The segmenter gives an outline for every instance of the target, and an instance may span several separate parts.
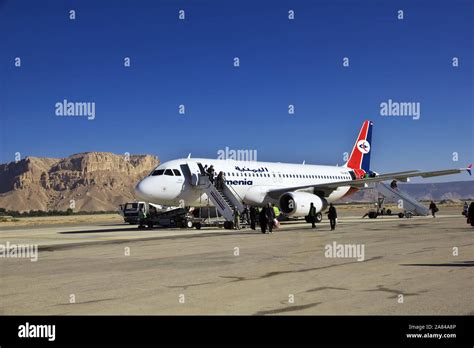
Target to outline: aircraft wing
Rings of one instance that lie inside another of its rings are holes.
[[[328,195],[339,187],[346,186],[357,188],[362,188],[367,187],[368,184],[391,180],[407,181],[408,178],[415,177],[423,177],[423,178],[447,175],[460,173],[466,170],[471,176],[471,171],[472,165],[470,165],[466,168],[441,170],[435,171],[428,171],[424,172],[415,170],[409,171],[390,173],[378,175],[374,177],[370,177],[352,180],[348,180],[312,185],[298,186],[274,189],[270,189],[268,192],[269,196],[275,197],[287,192],[313,188],[321,191]]]

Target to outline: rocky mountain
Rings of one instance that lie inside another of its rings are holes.
[[[65,210],[71,207],[75,211],[93,211],[116,210],[119,204],[134,199],[133,189],[137,182],[160,163],[155,156],[147,155],[132,155],[128,157],[104,152],[88,152],[73,155],[63,159],[28,157],[19,161],[0,165],[0,207],[12,210]]]

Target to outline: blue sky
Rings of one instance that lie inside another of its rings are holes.
[[[363,120],[370,119],[375,122],[372,149],[372,168],[379,172],[418,169],[426,170],[462,167],[474,161],[473,122],[474,118],[473,61],[474,2],[468,0],[430,1],[340,1],[171,1],[0,1],[0,96],[1,136],[0,163],[12,161],[17,151],[23,156],[62,157],[84,151],[108,151],[116,153],[155,154],[163,161],[189,155],[216,158],[218,149],[256,149],[259,160],[327,164],[343,164],[343,152],[349,152]],[[55,103],[64,100],[96,103],[95,120],[84,117],[59,117],[55,115]],[[421,118],[380,116],[380,103],[390,99],[401,102],[420,102]],[[446,181],[470,179],[462,174],[440,179]],[[187,12],[184,22],[177,19],[180,8]],[[131,68],[123,67],[123,57],[131,57]],[[350,57],[350,67],[342,67],[342,57]],[[295,115],[288,115],[288,104],[295,104]],[[186,106],[186,115],[177,113],[180,103]],[[14,66],[15,56],[23,60],[20,69]],[[233,57],[240,57],[240,68],[233,67]],[[452,57],[459,57],[459,67],[452,68]],[[70,9],[76,10],[76,20],[68,19]],[[295,10],[295,20],[288,20],[289,9]],[[404,20],[398,20],[396,12],[404,10]],[[453,152],[457,152],[459,161],[453,162]]]

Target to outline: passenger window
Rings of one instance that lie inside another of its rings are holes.
[[[176,177],[177,176],[181,176],[181,174],[179,170],[175,169],[173,169],[173,171]]]
[[[173,173],[171,169],[166,169],[164,173],[164,175],[171,176],[173,176]]]

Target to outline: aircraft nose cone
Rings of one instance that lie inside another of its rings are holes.
[[[146,177],[136,185],[135,190],[135,194],[137,198],[141,200],[148,201],[151,195],[151,186],[149,180],[148,181]]]

